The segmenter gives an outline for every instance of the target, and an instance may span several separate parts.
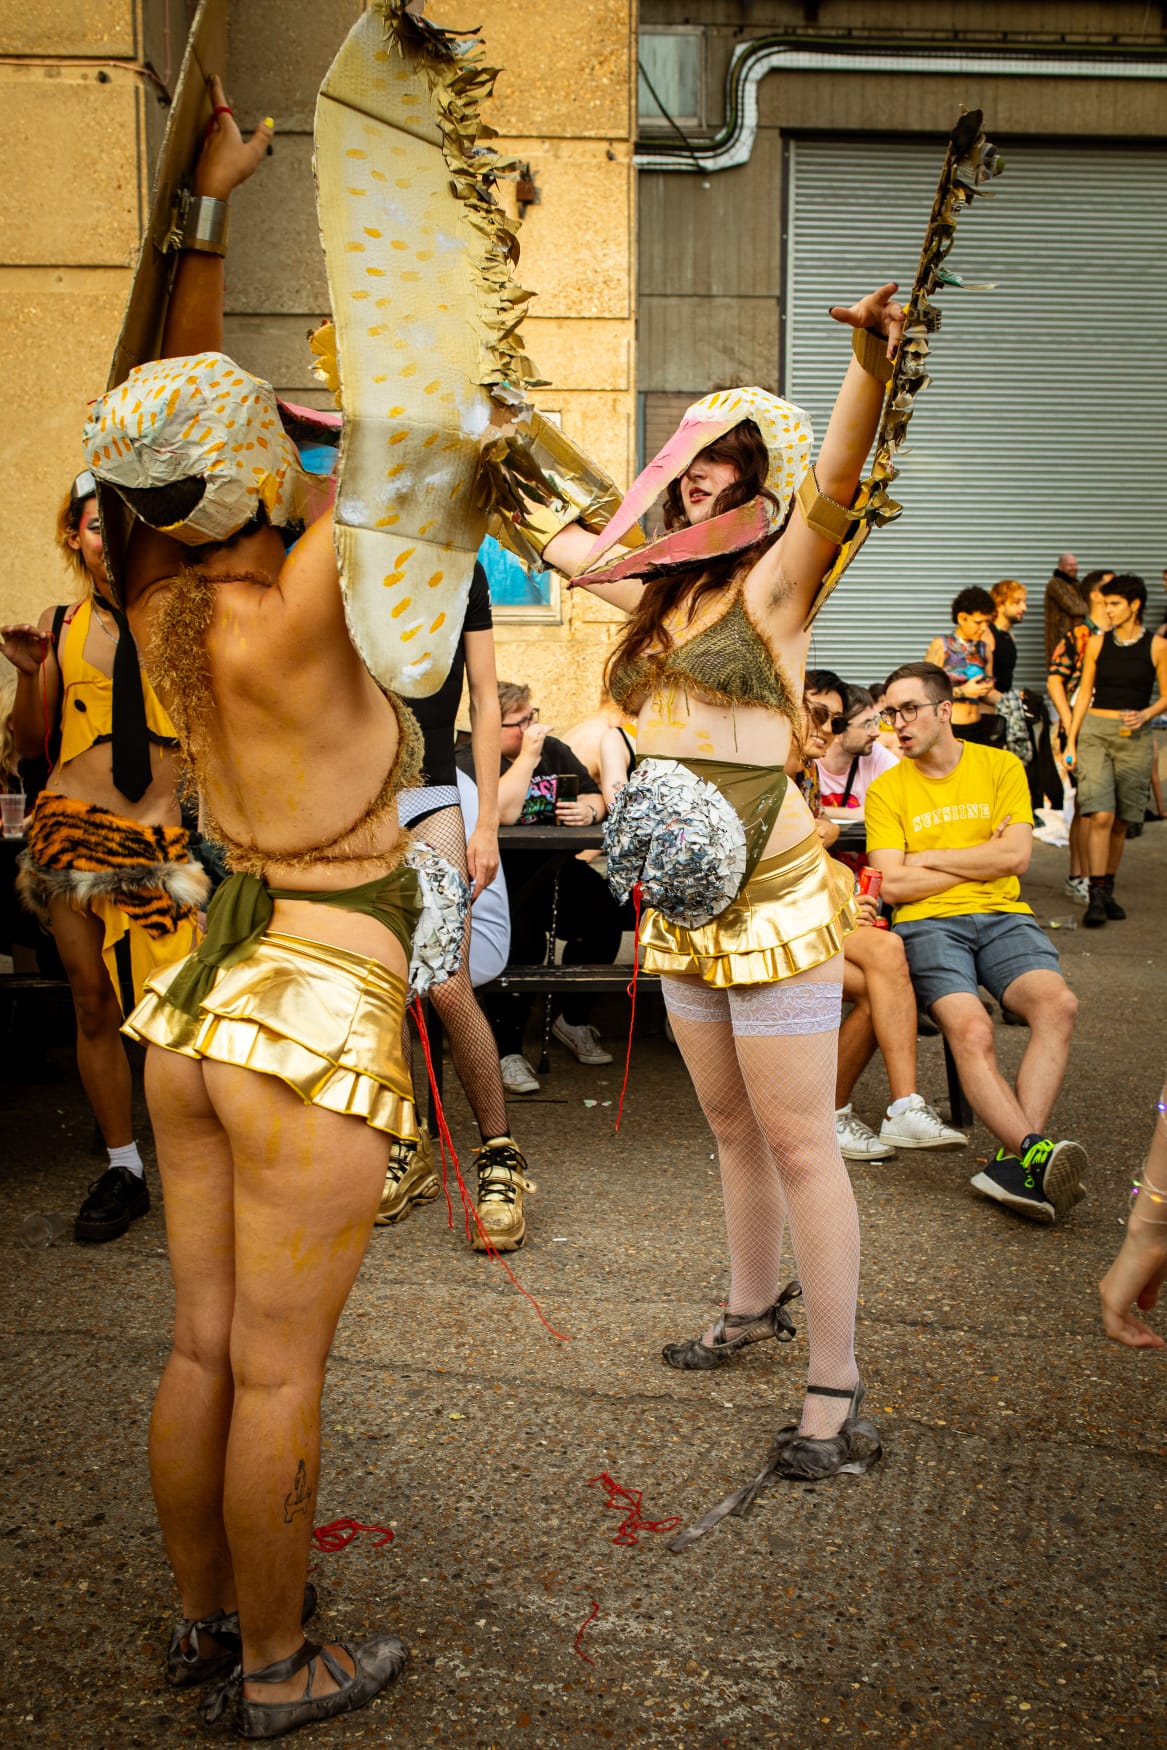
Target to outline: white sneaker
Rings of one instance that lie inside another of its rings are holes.
[[[910,1149],[962,1148],[968,1146],[969,1139],[964,1133],[944,1124],[937,1112],[916,1093],[910,1096],[908,1107],[897,1116],[886,1115],[881,1125],[880,1138],[892,1146]]]
[[[522,1054],[508,1054],[501,1059],[501,1073],[504,1089],[510,1093],[520,1094],[538,1092],[541,1086],[531,1066]]]
[[[1089,881],[1087,877],[1077,877],[1069,876],[1064,884],[1064,892],[1078,903],[1087,904],[1089,900]]]
[[[877,1137],[873,1130],[854,1115],[850,1104],[836,1111],[836,1127],[840,1151],[844,1159],[863,1161],[884,1159],[894,1155],[894,1148]]]
[[[561,1014],[553,1023],[552,1034],[570,1050],[580,1063],[595,1066],[613,1063],[612,1055],[603,1048],[597,1030],[589,1024],[569,1025]]]

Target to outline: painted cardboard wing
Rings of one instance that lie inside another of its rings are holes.
[[[484,145],[480,108],[498,75],[481,64],[476,39],[435,27],[390,0],[376,0],[352,29],[323,82],[316,109],[315,146],[318,213],[329,284],[344,416],[334,530],[349,629],[366,665],[381,684],[410,698],[437,692],[449,670],[461,628],[476,553],[488,524],[474,492],[482,437],[491,421],[493,396],[518,399],[535,378],[517,331],[527,296],[511,278],[517,247],[510,222],[490,190],[500,162]]]

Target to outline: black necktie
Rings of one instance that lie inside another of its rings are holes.
[[[118,791],[132,801],[140,800],[152,781],[149,740],[137,649],[124,612],[95,592],[94,603],[111,615],[119,634],[113,665],[112,753],[113,780]]]

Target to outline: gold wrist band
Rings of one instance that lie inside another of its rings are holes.
[[[837,545],[841,545],[849,538],[857,519],[853,509],[821,493],[813,465],[802,478],[796,493],[796,499],[809,528],[816,534]]]
[[[490,532],[523,562],[541,567],[544,547],[575,520],[598,534],[619,507],[621,496],[611,479],[578,448],[555,424],[529,409],[521,414],[511,432],[484,445],[479,483],[480,501],[491,516]],[[636,545],[636,530],[624,537],[625,545]]]
[[[183,216],[183,227],[178,245],[179,249],[215,254],[221,257],[226,254],[229,230],[229,202],[200,194],[190,197]]]
[[[883,383],[890,381],[895,371],[894,362],[887,357],[887,337],[864,328],[852,328],[852,344],[854,355],[864,371]]]

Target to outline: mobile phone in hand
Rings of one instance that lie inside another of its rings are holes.
[[[559,775],[557,790],[557,801],[577,801],[579,794],[579,778],[577,774],[569,773]]]

